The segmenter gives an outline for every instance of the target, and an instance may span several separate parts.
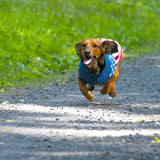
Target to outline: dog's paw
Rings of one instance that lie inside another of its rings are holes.
[[[87,96],[86,97],[88,100],[92,102],[94,98],[94,95],[89,91]]]
[[[109,96],[114,97],[116,97],[117,96],[117,92],[111,92],[110,91]]]

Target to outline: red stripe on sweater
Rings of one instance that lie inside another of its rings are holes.
[[[120,53],[120,57],[119,61],[121,61],[123,54],[123,49],[121,47]]]
[[[119,53],[115,58],[114,56],[115,60],[119,59]]]

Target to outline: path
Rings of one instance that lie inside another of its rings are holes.
[[[129,59],[124,60],[121,69],[121,74],[116,86],[118,94],[117,98],[111,99],[107,96],[103,96],[99,94],[99,88],[94,91],[95,97],[94,102],[90,103],[82,96],[78,88],[77,78],[73,76],[70,82],[65,82],[58,85],[58,81],[55,85],[44,86],[37,88],[28,87],[26,88],[17,88],[7,92],[1,93],[0,100],[1,101],[0,108],[0,160],[134,160],[160,160],[160,57],[156,57],[141,57],[132,61]]]

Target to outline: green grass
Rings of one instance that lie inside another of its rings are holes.
[[[0,85],[18,85],[26,81],[45,79],[53,79],[56,74],[69,69],[77,68],[79,59],[76,54],[74,47],[76,42],[91,37],[111,38],[117,40],[122,46],[126,55],[138,55],[146,53],[158,53],[160,46],[159,42],[160,38],[160,2],[157,0],[108,0],[89,0],[87,1],[83,0],[79,1],[73,0],[67,1],[69,0],[1,0],[0,3],[0,78]]]

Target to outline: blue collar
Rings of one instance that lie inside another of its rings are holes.
[[[99,73],[101,74],[96,75],[98,74],[93,74],[88,71],[88,70],[82,62],[83,61],[80,61],[79,66],[79,74],[82,80],[87,83],[91,85],[101,85],[103,84],[114,74],[116,66],[115,60],[113,56],[114,55],[109,54],[105,54],[105,59],[106,65],[104,69]]]

